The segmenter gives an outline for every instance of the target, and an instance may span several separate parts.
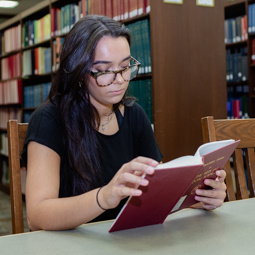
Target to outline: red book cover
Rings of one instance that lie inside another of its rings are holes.
[[[147,175],[143,178],[149,179],[149,185],[145,187],[140,186],[139,188],[143,191],[142,195],[138,197],[130,197],[115,220],[109,232],[111,232],[163,223],[166,218],[169,214],[197,203],[194,198],[194,189],[204,186],[203,182],[205,178],[215,178],[214,172],[218,169],[222,169],[240,141],[228,140],[224,140],[201,145],[194,156],[185,156],[159,165],[155,170],[154,175]]]

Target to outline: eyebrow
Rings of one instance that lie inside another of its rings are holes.
[[[111,61],[99,60],[97,62],[96,60],[93,64],[93,65],[102,64],[107,64],[111,63]],[[121,60],[123,61],[120,62],[123,62],[131,58],[131,55],[129,55],[129,56]]]

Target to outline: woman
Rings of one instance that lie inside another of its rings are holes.
[[[115,218],[128,196],[141,196],[141,190],[134,188],[138,185],[145,186],[149,183],[140,176],[144,173],[153,175],[154,169],[162,159],[148,119],[140,106],[126,96],[129,81],[138,73],[139,62],[130,55],[130,36],[126,27],[109,18],[102,16],[90,15],[78,21],[67,36],[62,46],[59,67],[47,102],[37,109],[30,119],[27,137],[23,153],[23,157],[27,162],[26,200],[28,225],[31,230],[45,229],[50,230],[60,230],[74,228],[81,224],[91,221],[111,219]],[[196,200],[201,202],[199,208],[213,209],[221,205],[225,197],[225,171],[217,171],[218,179],[205,181],[213,190],[197,190]]]

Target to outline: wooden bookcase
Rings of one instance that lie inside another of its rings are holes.
[[[226,68],[224,34],[224,4],[217,0],[213,8],[197,6],[195,0],[183,1],[183,5],[164,3],[164,0],[156,1],[150,1],[151,10],[149,14],[144,14],[122,21],[127,24],[148,18],[150,25],[151,56],[152,73],[138,74],[138,79],[152,79],[152,96],[153,120],[155,135],[164,157],[164,162],[183,155],[194,154],[196,149],[202,142],[202,134],[200,122],[201,117],[212,115],[216,118],[226,118]],[[52,8],[60,7],[69,3],[70,1],[46,0],[19,15],[13,19],[0,25],[0,32],[14,25],[15,22],[22,25],[31,18],[45,15],[51,12]],[[21,77],[23,89],[38,82],[45,82],[54,80],[54,72],[26,78]],[[35,45],[27,46],[20,49],[21,53],[38,47],[51,47],[53,52],[54,42],[58,36],[53,35],[49,40],[43,41]],[[25,108],[23,103],[15,106],[20,108],[22,112],[22,122],[25,113],[34,110]],[[9,106],[0,105],[0,109]],[[0,161],[4,158],[0,154]],[[6,130],[0,130],[3,134]],[[74,0],[72,2],[79,2]]]
[[[255,29],[252,31],[248,31],[251,16],[249,12],[251,5],[255,5],[255,0],[238,0],[234,1],[225,1],[225,20],[229,21],[230,23],[225,29],[226,47],[227,57],[231,56],[227,61],[227,80],[228,100],[230,117],[247,113],[245,117],[255,117],[255,65],[252,61],[252,50],[252,40],[255,45]],[[241,18],[247,19],[245,29],[241,29],[238,34],[238,27],[240,27],[240,21],[236,21]],[[231,21],[236,28],[233,32],[229,26],[231,25]],[[243,58],[243,62],[238,66],[238,57]],[[245,31],[245,36],[241,37],[239,35],[240,31]],[[244,79],[241,79],[243,71],[245,75]],[[234,100],[237,105],[232,103]],[[255,13],[252,14],[255,18]]]
[[[155,134],[157,141],[166,161],[181,156],[194,154],[198,146],[202,144],[201,117],[211,115],[217,118],[227,118],[226,105],[226,69],[224,35],[224,11],[223,1],[215,1],[215,6],[213,8],[197,6],[195,0],[183,1],[183,5],[175,4],[168,4],[161,1],[151,1],[151,14],[150,12],[151,28],[152,67],[153,87],[153,103]]]

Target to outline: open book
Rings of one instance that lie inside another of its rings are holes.
[[[111,232],[162,223],[169,214],[188,207],[198,202],[194,198],[196,189],[201,188],[210,188],[204,184],[204,179],[215,179],[216,177],[215,171],[218,169],[222,169],[234,151],[240,141],[231,140],[226,140],[207,143],[200,146],[194,156],[187,156],[181,157],[157,166],[153,175],[144,175],[143,177],[149,180],[149,185],[145,187],[141,186],[137,187],[143,191],[142,196],[136,197],[130,197],[115,220],[109,232]]]

